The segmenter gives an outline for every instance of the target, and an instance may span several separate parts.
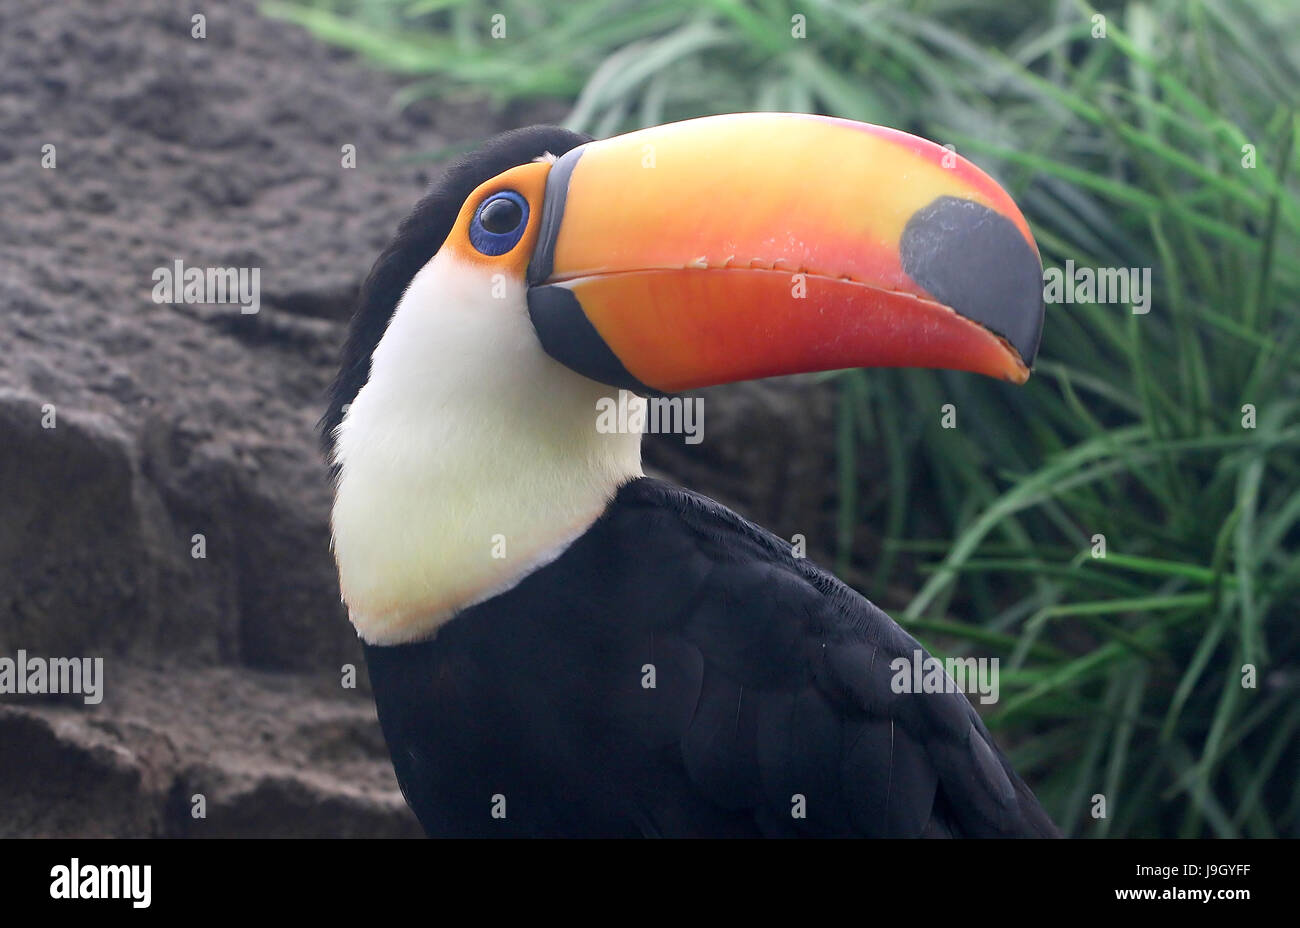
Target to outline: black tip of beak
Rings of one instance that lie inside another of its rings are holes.
[[[904,271],[919,285],[962,316],[980,324],[1006,339],[1019,353],[1025,364],[1032,367],[1040,342],[1044,311],[1042,265],[1039,257],[1012,220],[982,204],[953,196],[941,196],[912,216],[904,228],[899,251]]]

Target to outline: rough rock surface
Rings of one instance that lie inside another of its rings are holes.
[[[413,835],[418,832],[395,787],[363,677],[355,690],[339,685],[344,664],[361,665],[359,649],[339,603],[328,546],[328,485],[314,430],[352,300],[368,266],[437,167],[418,158],[513,125],[555,118],[563,111],[497,112],[465,102],[419,105],[399,114],[388,106],[397,84],[326,48],[295,27],[262,18],[249,0],[220,3],[207,12],[207,38],[192,38],[189,9],[163,0],[111,0],[91,5],[9,0],[0,9],[0,655],[103,656],[106,677],[103,703],[0,696],[0,835]],[[705,442],[695,447],[669,436],[648,441],[647,463],[785,534],[804,532],[814,557],[830,546],[831,399],[827,391],[783,384],[734,387],[706,392]],[[235,305],[155,304],[152,272],[178,260],[188,266],[261,268],[261,311],[246,316]],[[356,145],[356,169],[343,168],[341,147]],[[205,819],[192,814],[199,793],[207,804]]]

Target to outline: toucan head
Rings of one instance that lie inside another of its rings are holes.
[[[1027,222],[1005,191],[979,169],[946,148],[895,130],[827,117],[789,114],[740,114],[690,120],[596,141],[565,130],[543,126],[504,134],[453,165],[405,222],[366,282],[324,423],[340,481],[334,516],[336,555],[355,619],[365,565],[350,572],[345,549],[374,545],[383,493],[344,494],[349,478],[389,488],[394,518],[419,506],[416,493],[474,495],[471,482],[511,481],[556,502],[536,522],[589,522],[584,493],[597,499],[639,467],[639,444],[595,435],[595,398],[625,388],[646,395],[787,374],[857,367],[927,367],[972,371],[1020,384],[1029,376],[1044,318],[1041,262]],[[480,535],[493,529],[482,507],[469,503],[420,518],[469,520]],[[368,517],[370,540],[349,544],[340,524]],[[556,488],[570,465],[579,471],[571,491]]]

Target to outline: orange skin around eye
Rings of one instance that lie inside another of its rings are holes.
[[[552,164],[539,162],[526,164],[510,169],[482,184],[467,198],[443,247],[453,253],[459,260],[490,270],[511,275],[519,279],[524,278],[537,239],[545,193],[546,183]],[[493,256],[482,254],[471,243],[469,234],[470,224],[480,204],[491,195],[506,190],[513,190],[525,198],[529,207],[529,216],[524,234],[511,250],[501,255]]]

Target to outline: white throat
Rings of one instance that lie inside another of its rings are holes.
[[[555,558],[597,519],[620,485],[641,474],[640,435],[597,432],[597,399],[618,393],[564,368],[543,352],[530,322],[522,282],[487,273],[440,252],[412,280],[372,357],[370,378],[353,400],[336,432],[335,460],[340,469],[332,518],[333,544],[343,597],[360,637],[375,645],[427,639],[457,611],[509,589],[534,570]]]

